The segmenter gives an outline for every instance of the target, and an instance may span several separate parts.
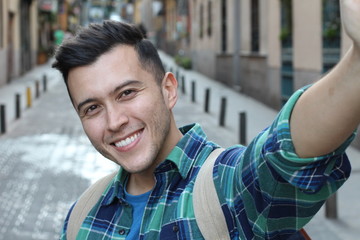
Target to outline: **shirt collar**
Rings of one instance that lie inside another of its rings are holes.
[[[120,167],[118,172],[113,180],[106,190],[105,190],[103,194],[103,198],[101,202],[101,205],[109,205],[113,202],[115,198],[120,199],[118,200],[124,199],[124,189],[127,177],[128,177],[128,172],[124,170],[124,169]]]
[[[160,164],[159,168],[168,161],[172,162],[177,168],[182,178],[186,178],[188,174],[195,162],[196,158],[200,152],[206,144],[206,135],[199,124],[191,124],[178,129],[182,132],[183,136],[174,148],[167,157],[165,161],[161,164]],[[120,169],[113,181],[108,188],[104,193],[104,197],[101,204],[104,205],[109,205],[114,201],[115,197],[119,199],[124,199],[124,190],[125,184],[128,174],[122,167]]]
[[[207,143],[207,137],[199,124],[191,124],[178,129],[182,132],[183,136],[176,146],[170,153],[166,159],[174,163],[177,167],[179,172],[183,178],[186,178],[188,174],[195,162],[195,160],[199,153]]]

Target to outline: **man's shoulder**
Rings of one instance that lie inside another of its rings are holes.
[[[118,172],[116,171],[105,176],[100,179],[93,184],[87,189],[84,192],[80,197],[73,207],[70,213],[68,223],[67,232],[67,236],[73,236],[75,240],[75,238],[83,222],[89,213],[92,208],[97,205],[101,198],[104,192],[106,192],[110,186],[111,181],[114,179]]]

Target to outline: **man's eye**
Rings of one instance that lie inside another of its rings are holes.
[[[89,107],[85,109],[85,114],[90,114],[94,112],[98,107],[97,105],[93,105],[89,106]]]
[[[133,90],[125,90],[122,94],[123,96],[127,96],[134,92]]]
[[[129,89],[124,91],[120,94],[120,98],[124,98],[126,99],[131,97],[135,95],[136,91],[132,90],[133,89]]]

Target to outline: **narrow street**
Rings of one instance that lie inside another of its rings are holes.
[[[0,136],[0,240],[18,240],[22,239],[39,240],[47,240],[58,239],[66,213],[71,205],[90,184],[105,174],[115,170],[117,166],[96,152],[83,132],[81,124],[71,104],[61,77],[50,66],[41,68],[39,72],[29,76],[36,76],[45,73],[49,76],[49,90],[42,94],[40,98],[35,100],[32,108],[24,110],[20,119],[12,122],[8,127],[8,132]],[[276,112],[255,101],[193,71],[182,72],[186,77],[186,94],[182,93],[180,85],[179,92],[179,99],[174,110],[175,116],[178,126],[196,122],[200,123],[210,139],[225,147],[238,143],[238,114],[241,110],[246,112],[249,120],[247,126],[248,140],[252,139],[261,130],[275,117]],[[338,202],[339,220],[326,220],[323,207],[306,228],[313,240],[352,240],[359,236],[360,222],[357,217],[360,207],[357,201],[359,194],[357,182],[360,178],[360,162],[356,160],[360,157],[359,150],[350,148],[348,152],[353,164],[353,172],[351,178],[338,193]],[[226,126],[222,127],[218,126],[219,114],[219,101],[221,96],[225,96],[229,99],[226,117]],[[0,102],[6,102],[6,97],[13,99],[11,95],[12,87],[20,88],[20,86],[28,84],[25,80],[7,88],[0,89]],[[210,88],[212,92],[210,112],[205,114],[203,107],[203,93],[205,88]],[[196,80],[196,102],[191,101],[190,94],[190,80]],[[167,66],[174,66],[173,60],[166,55],[162,54],[163,59]]]

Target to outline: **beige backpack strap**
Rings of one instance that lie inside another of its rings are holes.
[[[205,161],[199,172],[197,177],[196,177],[193,194],[193,200],[194,210],[196,221],[203,236],[207,240],[213,239],[230,240],[230,238],[226,222],[218,197],[214,183],[213,176],[213,170],[214,164],[217,158],[224,149],[218,148],[213,151]]]
[[[75,240],[83,222],[90,211],[98,201],[105,190],[113,178],[116,176],[117,172],[114,172],[100,179],[89,187],[80,197],[74,207],[69,218],[66,235],[68,240]]]

